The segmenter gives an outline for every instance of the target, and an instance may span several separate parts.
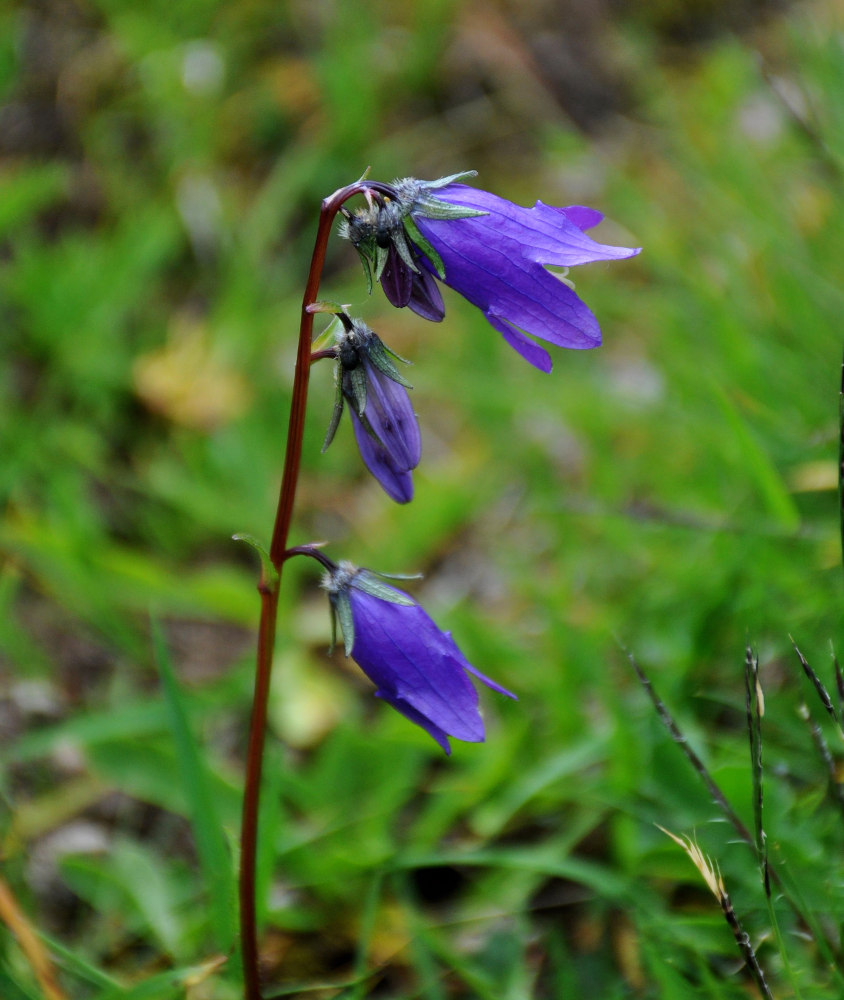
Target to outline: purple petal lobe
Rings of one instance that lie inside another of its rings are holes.
[[[569,207],[555,209],[566,215],[569,220],[581,230],[585,231],[599,224],[604,218],[603,213],[594,209],[584,206],[567,206]]]
[[[399,503],[407,503],[413,498],[413,485],[412,476],[409,470],[399,468],[385,447],[372,437],[362,425],[353,407],[349,408],[356,440],[364,463],[391,499]]]
[[[389,302],[394,306],[399,308],[407,306],[411,298],[413,283],[413,272],[401,258],[395,246],[391,244],[388,250],[387,261],[382,272],[380,281],[385,294]]]
[[[445,749],[447,735],[468,742],[483,742],[485,734],[476,690],[466,674],[472,672],[495,689],[499,687],[472,668],[450,636],[439,629],[421,606],[394,604],[357,589],[352,582],[348,590],[354,625],[353,658],[376,685],[377,693],[413,721],[422,726]]]
[[[367,391],[364,415],[389,456],[395,470],[407,472],[418,466],[421,455],[421,438],[418,425],[407,390],[374,366],[370,360],[364,356],[363,363],[367,379]]]
[[[506,342],[533,366],[546,373],[552,370],[552,360],[549,353],[505,320],[488,311],[485,315],[489,323],[502,334]]]
[[[488,687],[514,700],[518,700],[517,695],[495,682],[467,662],[463,667]]]
[[[375,696],[381,698],[389,703],[398,711],[411,721],[425,730],[442,748],[447,755],[451,755],[451,747],[446,733],[400,697],[385,691],[376,690]]]
[[[445,310],[442,296],[437,283],[432,274],[425,270],[421,270],[419,274],[413,274],[413,284],[411,296],[408,304],[410,309],[426,320],[440,323],[445,315]]]

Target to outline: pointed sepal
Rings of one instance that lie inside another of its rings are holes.
[[[352,585],[357,589],[386,602],[404,606],[413,606],[417,603],[413,598],[378,579],[374,572],[362,569],[355,575]]]
[[[424,254],[431,263],[440,279],[445,281],[445,271],[442,259],[439,254],[421,232],[412,217],[412,215],[407,215],[404,220],[404,226],[408,236],[420,252]]]
[[[328,449],[334,438],[342,416],[344,405],[344,397],[342,389],[342,378],[339,370],[335,377],[336,385],[335,400],[330,421],[321,451],[322,454]]]

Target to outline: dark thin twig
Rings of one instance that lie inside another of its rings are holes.
[[[721,809],[740,837],[745,843],[755,850],[756,844],[754,837],[736,813],[721,790],[712,778],[705,765],[680,730],[667,707],[656,692],[651,682],[631,653],[627,652],[628,658],[641,684],[654,706],[659,716],[672,738],[676,742],[706,786],[712,798]]]
[[[774,96],[793,124],[812,150],[821,166],[831,181],[839,185],[844,184],[844,171],[840,162],[825,140],[816,124],[791,100],[765,62],[764,58],[760,54],[759,63],[762,76]]]
[[[763,824],[762,742],[761,719],[764,712],[764,701],[759,679],[758,658],[754,650],[748,644],[746,648],[745,665],[745,700],[747,724],[750,745],[755,841],[764,888],[767,898],[771,896],[767,844],[767,840]]]
[[[663,724],[701,778],[713,800],[727,818],[740,838],[752,850],[758,862],[760,860],[754,837],[740,819],[722,791],[717,785],[701,759],[690,746],[665,704],[656,692],[648,677],[636,661],[632,654],[625,650],[640,683],[647,693]],[[806,916],[787,892],[776,868],[768,868],[768,875],[799,920],[805,920]],[[827,941],[823,942],[830,955],[837,954],[837,949]]]
[[[658,827],[685,851],[711,891],[718,901],[751,974],[765,1000],[773,1000],[762,970],[748,935],[744,930],[735,912],[718,867],[700,849],[696,842],[687,836],[678,836],[663,827]]]
[[[807,677],[813,685],[824,707],[828,714],[841,729],[841,722],[839,713],[829,693],[816,673],[807,661],[800,650],[796,645],[792,637],[789,636],[796,654]]]
[[[814,745],[827,773],[829,793],[844,814],[844,787],[838,777],[837,765],[821,728],[805,702],[802,700],[797,711],[807,724]],[[812,684],[825,710],[838,727],[839,731],[844,735],[839,708],[835,705],[832,698],[820,679],[792,639],[792,643],[805,674]],[[840,688],[840,667],[835,659],[836,685]]]
[[[640,682],[653,703],[662,722],[706,785],[715,803],[719,806],[742,840],[758,855],[754,838],[739,818],[720,789],[715,783],[702,761],[690,746],[665,705],[656,693],[649,679],[629,652],[624,650]],[[782,878],[776,868],[769,868],[769,877],[798,919],[812,928],[816,944],[841,984],[844,985],[844,977],[839,970],[840,958],[838,946],[832,943],[812,916],[808,909],[803,909],[787,890]]]
[[[766,981],[764,973],[760,965],[747,933],[743,928],[734,910],[729,896],[719,878],[719,889],[718,898],[725,917],[750,972],[762,996],[767,1000],[773,1000],[773,996]]]
[[[835,761],[820,727],[812,715],[806,703],[801,701],[797,712],[807,725],[814,745],[827,773],[829,792],[844,816],[844,788],[838,778],[837,767]]]

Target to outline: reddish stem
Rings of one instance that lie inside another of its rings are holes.
[[[322,202],[317,234],[303,300],[285,457],[277,510],[269,555],[278,576],[269,581],[263,572],[258,586],[261,602],[254,691],[247,753],[241,831],[240,879],[239,884],[241,943],[246,1000],[261,1000],[255,887],[259,802],[269,694],[282,567],[286,557],[287,542],[293,511],[301,458],[309,378],[314,315],[307,308],[316,301],[332,223],[338,210],[347,199],[372,187],[362,180],[337,191]]]

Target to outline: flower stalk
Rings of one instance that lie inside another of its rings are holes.
[[[239,896],[241,944],[246,1000],[261,1000],[255,887],[258,823],[263,757],[280,585],[295,500],[301,460],[310,369],[314,314],[310,307],[316,303],[331,227],[337,213],[346,200],[358,194],[366,193],[368,186],[362,179],[337,191],[322,201],[316,238],[303,298],[284,464],[269,556],[276,573],[273,579],[263,568],[258,586],[261,601],[255,680],[247,750],[240,844]]]

